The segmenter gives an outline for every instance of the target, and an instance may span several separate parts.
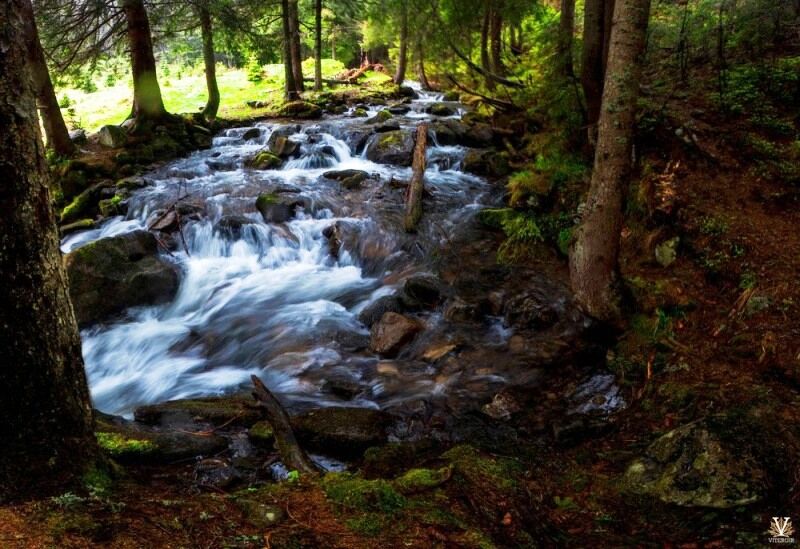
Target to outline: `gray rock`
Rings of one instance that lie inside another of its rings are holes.
[[[391,357],[397,355],[402,348],[413,340],[417,333],[419,333],[423,328],[422,324],[416,320],[394,312],[386,312],[377,323],[373,325],[371,330],[370,349],[378,354]]]
[[[401,299],[397,296],[384,296],[379,298],[372,303],[365,307],[359,315],[359,321],[368,327],[371,327],[381,319],[385,313],[389,312],[402,313],[404,309]]]
[[[98,139],[100,144],[106,147],[113,148],[118,148],[124,146],[127,142],[127,135],[124,129],[115,125],[104,125],[98,132]]]
[[[171,300],[177,291],[179,282],[177,267],[158,257],[157,240],[150,232],[137,231],[129,234],[99,240],[86,245],[66,255],[64,261],[70,284],[70,295],[79,325],[84,326],[106,319],[130,307],[155,304]]]
[[[369,447],[385,442],[387,438],[387,428],[392,421],[392,416],[384,412],[372,409],[357,408],[329,407],[304,413],[291,419],[292,426],[300,442],[311,449],[335,457],[350,457],[359,456]]]
[[[412,162],[414,143],[413,133],[399,130],[379,134],[368,143],[366,151],[367,158],[373,162],[403,166],[410,166]]]

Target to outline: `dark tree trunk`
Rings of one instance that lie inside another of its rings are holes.
[[[408,10],[407,1],[403,0],[401,7],[401,19],[400,38],[398,60],[396,72],[394,78],[394,84],[401,85],[405,81],[407,65],[408,37]]]
[[[581,68],[581,80],[587,107],[588,122],[590,126],[594,126],[598,120],[602,98],[604,66],[603,58],[604,40],[604,8],[605,0],[585,0],[582,59]]]
[[[298,93],[303,92],[304,90],[302,66],[302,53],[300,39],[299,13],[297,0],[289,0],[290,15],[289,19],[290,27],[290,36],[291,62],[295,85]]]
[[[315,0],[315,68],[314,87],[315,91],[322,91],[322,0]]]
[[[558,57],[561,67],[561,74],[568,78],[574,77],[573,58],[573,39],[575,20],[575,0],[561,0],[561,8],[559,26]]]
[[[424,55],[424,48],[422,40],[417,41],[417,73],[418,79],[421,85],[423,90],[429,91],[432,89],[427,77],[425,66]]]
[[[494,89],[495,83],[493,79],[489,76],[492,71],[489,50],[489,41],[491,14],[491,2],[486,7],[484,14],[481,30],[480,48],[481,60],[481,67],[485,75],[485,84],[488,89]]]
[[[137,122],[162,119],[167,116],[157,79],[155,58],[153,52],[152,40],[149,22],[146,10],[142,0],[123,0],[123,7],[127,22],[127,31],[130,50],[134,91],[134,98],[132,116]]]
[[[299,96],[298,90],[295,81],[292,63],[291,41],[290,6],[290,0],[281,0],[282,14],[283,44],[283,52],[285,75],[285,98],[290,101],[297,100]]]
[[[62,263],[55,219],[48,190],[49,176],[36,117],[35,94],[28,62],[28,45],[21,38],[26,23],[26,0],[6,0],[0,4],[0,128],[0,182],[0,279],[0,429],[0,500],[15,498],[30,490],[42,490],[60,485],[86,470],[98,454],[93,432],[92,413],[84,371],[78,329],[69,299],[66,276]]]
[[[75,147],[70,138],[69,133],[61,113],[49,73],[46,61],[39,38],[34,16],[34,10],[29,0],[25,0],[24,5],[25,12],[24,17],[25,27],[24,32],[29,58],[30,69],[37,97],[37,102],[48,145],[57,155],[66,157],[74,153]]]
[[[623,222],[624,199],[631,172],[631,160],[639,82],[643,59],[650,4],[650,0],[617,0],[609,55],[608,68],[599,120],[597,144],[592,179],[582,221],[576,232],[570,255],[570,278],[575,297],[589,315],[606,322],[617,323],[621,318],[618,264],[620,238]]]
[[[491,65],[493,73],[500,76],[504,76],[506,72],[502,57],[502,31],[503,27],[502,8],[502,0],[494,0],[490,20],[490,33]]]
[[[206,119],[212,120],[216,117],[220,103],[220,94],[216,77],[215,55],[211,17],[207,5],[203,4],[199,9],[199,15],[201,26],[205,72],[208,95],[207,103],[202,112]]]

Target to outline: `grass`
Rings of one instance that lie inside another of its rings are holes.
[[[89,93],[77,88],[61,88],[56,92],[62,107],[62,113],[68,126],[72,129],[80,127],[92,132],[107,124],[118,124],[125,120],[130,113],[133,93],[130,75],[116,80],[110,79],[103,73],[97,73],[92,80],[97,90]],[[249,81],[247,68],[229,68],[217,65],[217,79],[221,97],[221,102],[218,117],[232,119],[250,118],[262,113],[246,105],[247,101],[277,99],[281,96],[284,85],[282,64],[263,65],[259,81]],[[205,105],[207,94],[203,66],[188,67],[170,66],[159,66],[159,82],[164,102],[168,111],[176,113],[198,112]],[[341,62],[325,59],[323,63],[323,78],[332,78],[344,69]],[[385,75],[375,73],[366,75],[366,83],[387,79]],[[304,62],[304,73],[308,76],[313,76],[313,58]]]

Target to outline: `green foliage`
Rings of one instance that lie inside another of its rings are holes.
[[[148,454],[156,449],[155,444],[149,440],[128,438],[118,433],[108,432],[97,432],[96,437],[100,446],[113,457],[127,456],[134,454]]]
[[[390,482],[382,479],[372,480],[366,480],[348,473],[329,473],[323,479],[322,486],[328,498],[334,503],[344,508],[359,511],[379,511],[385,513],[393,513],[403,508],[408,504],[406,498],[396,491]]]
[[[251,54],[249,58],[246,66],[247,80],[250,82],[261,82],[263,78],[263,69],[260,63],[258,58],[255,54]]]
[[[705,235],[712,236],[721,236],[727,232],[729,228],[729,224],[724,219],[713,216],[705,216],[700,219],[700,232]]]
[[[63,509],[72,509],[85,503],[87,499],[70,492],[65,492],[65,493],[51,498],[52,503]]]
[[[437,469],[412,469],[396,479],[393,483],[398,492],[402,494],[410,494],[424,491],[441,485],[449,479],[452,473],[452,469],[448,467]]]

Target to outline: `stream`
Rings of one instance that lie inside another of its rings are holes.
[[[378,407],[391,401],[439,392],[432,367],[405,369],[402,382],[388,385],[380,380],[381,360],[363,349],[370,333],[357,316],[374,299],[394,293],[408,275],[428,269],[428,257],[436,246],[444,246],[467,217],[476,215],[489,191],[486,181],[459,170],[466,148],[455,146],[429,146],[426,185],[435,205],[427,211],[418,241],[410,241],[402,231],[403,189],[393,189],[395,181],[409,181],[412,168],[370,162],[365,156],[365,120],[344,115],[312,123],[292,123],[292,140],[301,143],[301,153],[277,170],[246,169],[245,160],[263,149],[272,131],[286,124],[257,123],[258,137],[248,140],[241,138],[250,128],[231,128],[214,138],[213,147],[172,162],[144,176],[153,184],[132,194],[126,216],[112,218],[96,229],[68,236],[61,244],[65,253],[94,240],[147,228],[162,210],[183,195],[201,214],[184,225],[186,248],[178,247],[173,256],[182,271],[179,293],[170,304],[130,309],[123,320],[82,330],[83,353],[94,404],[101,411],[128,414],[137,406],[166,400],[232,393],[248,385],[251,374],[261,375],[271,389],[291,401],[333,405],[339,400],[321,389],[332,376],[365,387],[348,405]],[[279,224],[266,224],[253,206],[258,195],[265,192],[294,193],[306,206],[292,220]],[[361,169],[372,176],[360,191],[346,191],[321,175],[329,170]],[[411,130],[425,117],[425,105],[441,98],[422,92],[405,115],[395,117],[403,129]],[[348,230],[340,251],[334,257],[323,231],[335,223]],[[219,222],[228,216],[240,216],[236,231]],[[503,338],[499,324],[490,337]],[[436,323],[437,315],[432,313],[426,323]]]

